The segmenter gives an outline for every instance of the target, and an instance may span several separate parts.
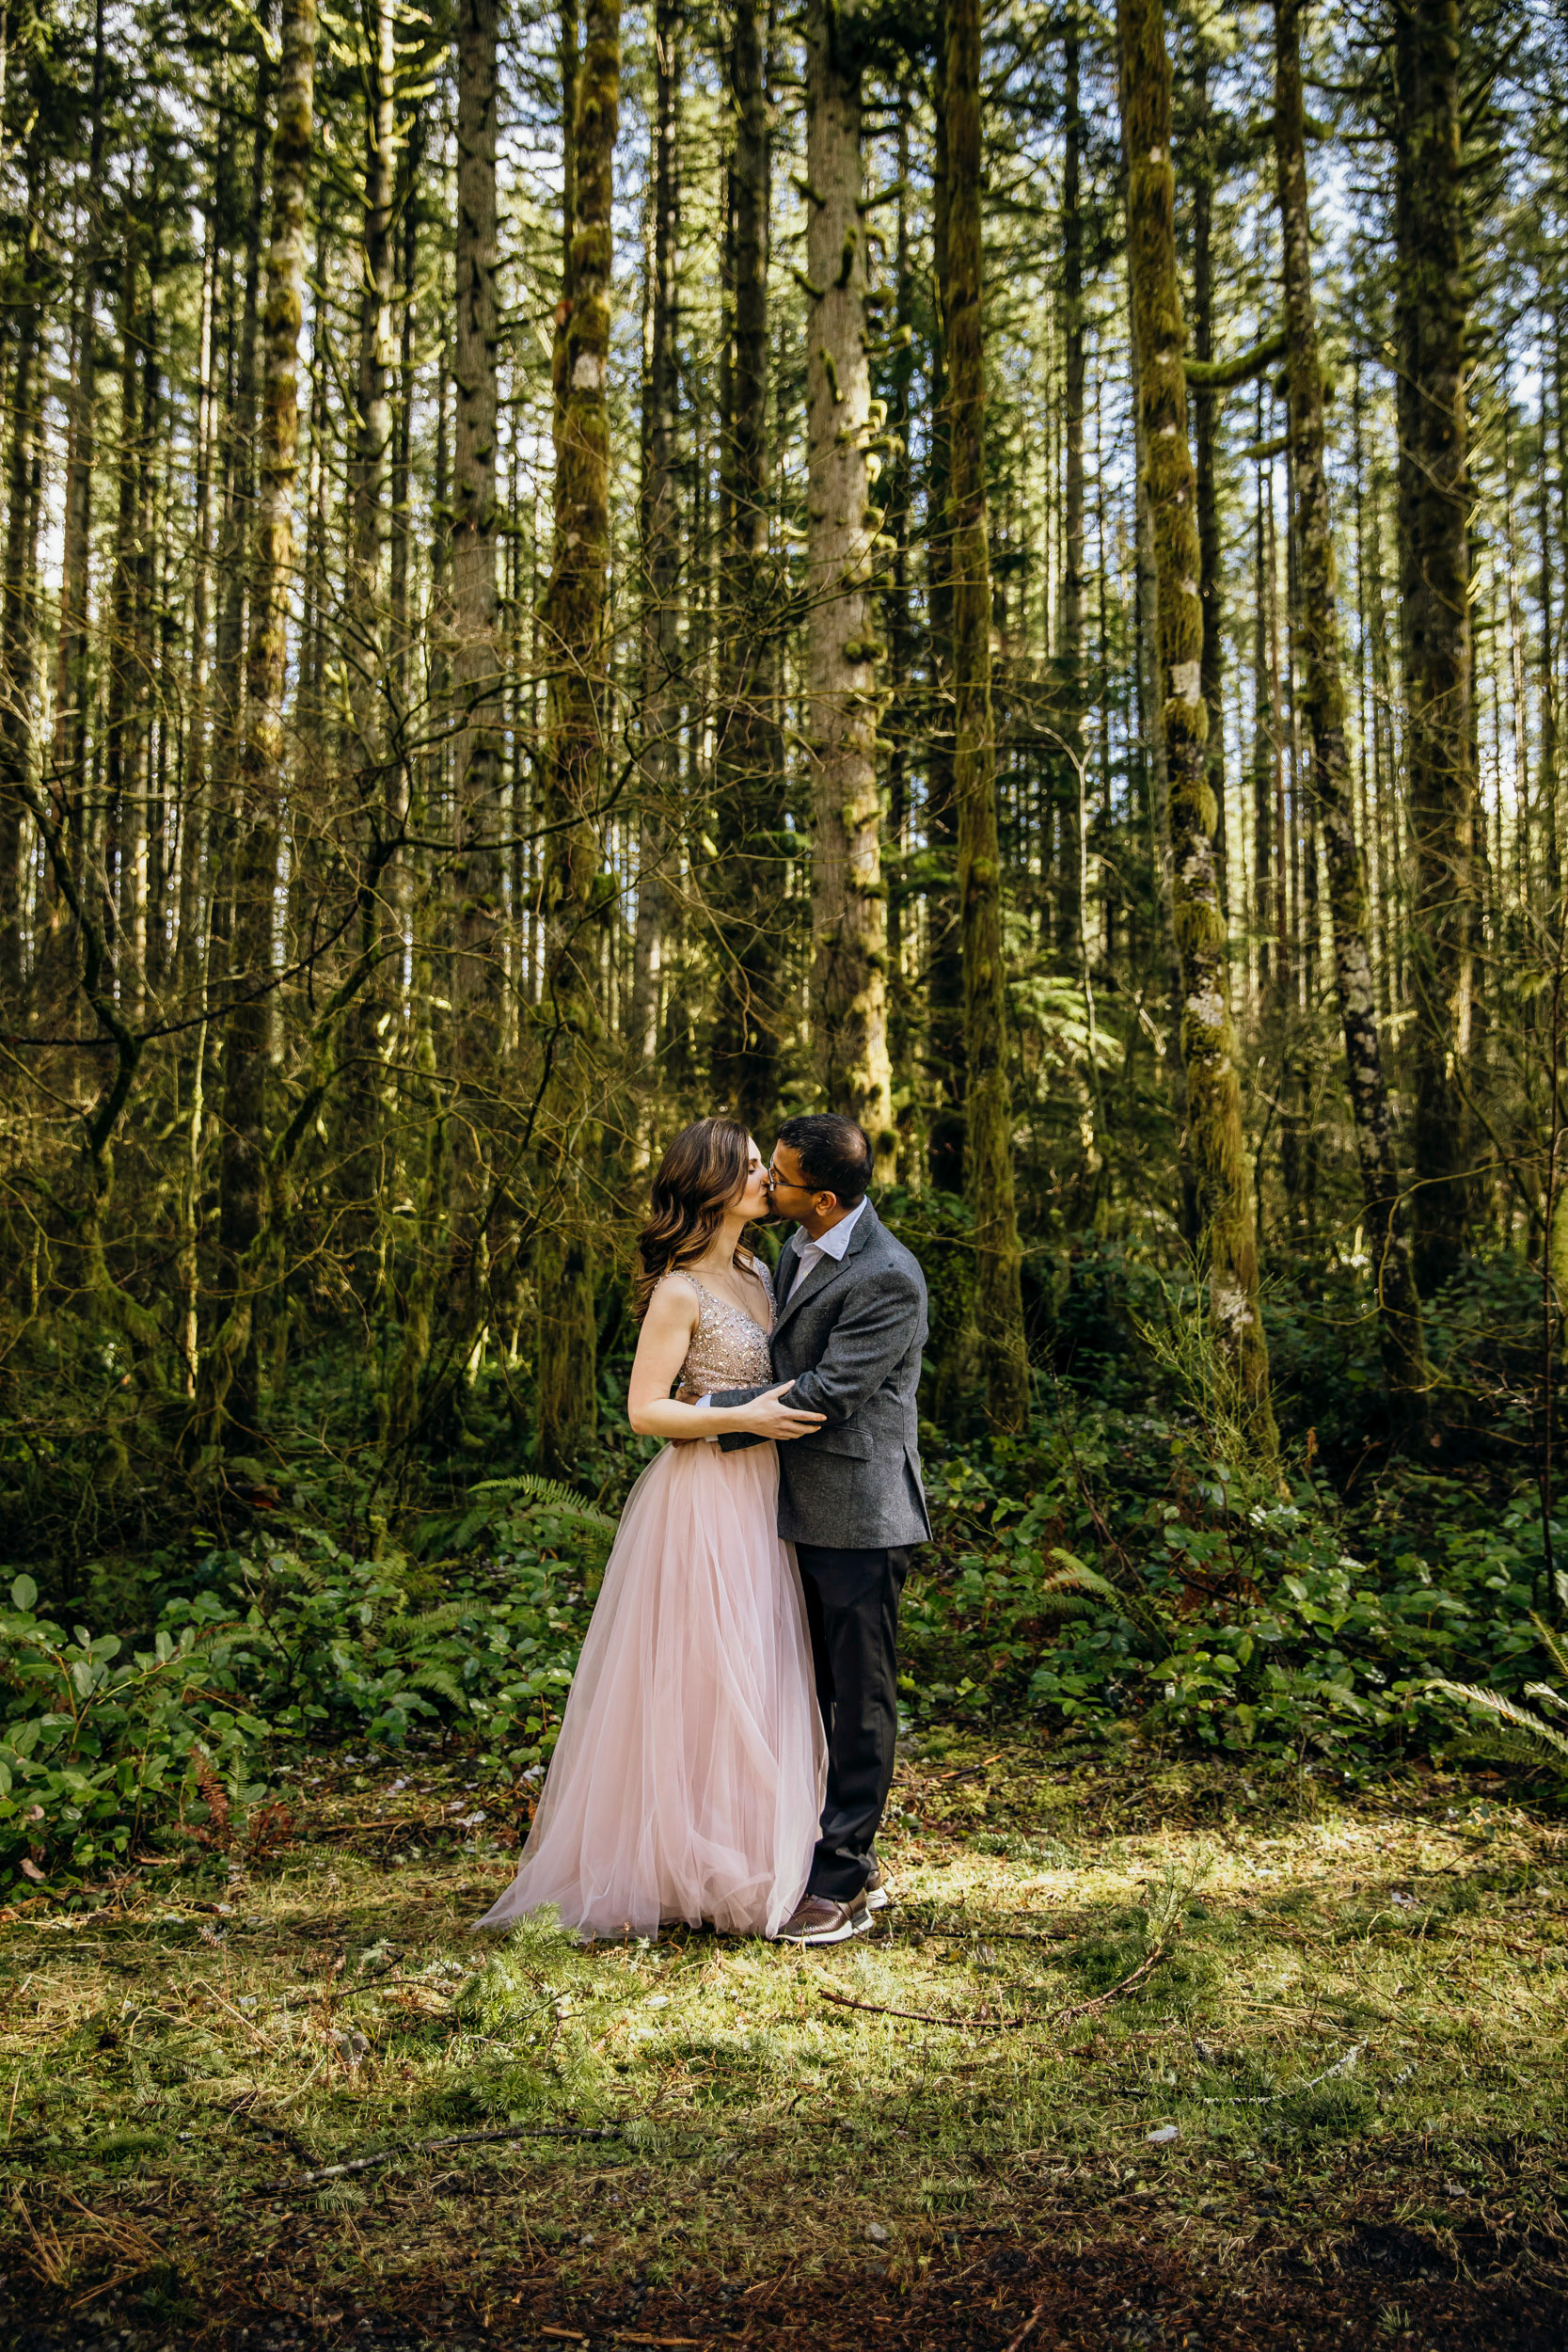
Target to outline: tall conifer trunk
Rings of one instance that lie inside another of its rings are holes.
[[[1452,1272],[1467,1227],[1469,1138],[1461,1077],[1469,1054],[1472,996],[1474,802],[1465,347],[1468,315],[1460,84],[1462,21],[1459,0],[1396,0],[1395,18],[1399,511],[1409,810],[1417,869],[1409,949],[1415,1018],[1415,1261],[1418,1287],[1428,1295]]]
[[[927,1057],[933,1096],[927,1154],[931,1184],[937,1189],[958,1194],[963,1187],[965,1141],[962,975],[959,914],[956,892],[956,818],[953,795],[952,580],[949,505],[950,436],[944,318],[949,295],[949,175],[946,146],[945,43],[939,43],[933,132],[932,254],[938,313],[930,356],[931,386],[927,504],[927,562],[929,645],[929,692],[927,715],[927,831],[940,873],[927,892]]]
[[[1206,771],[1200,563],[1187,430],[1183,317],[1175,249],[1170,77],[1162,0],[1118,0],[1122,102],[1129,184],[1128,243],[1138,361],[1136,391],[1146,434],[1146,481],[1154,539],[1158,612],[1157,670],[1168,777],[1175,931],[1182,980],[1180,1046],[1187,1085],[1186,1144],[1196,1182],[1214,1338],[1258,1442],[1271,1455],[1276,1444],[1258,1279],[1256,1232],[1243,1147],[1235,1039],[1227,997],[1225,939],[1213,840],[1216,812]]]
[[[1194,435],[1203,625],[1202,681],[1208,728],[1206,750],[1207,771],[1216,810],[1216,854],[1219,866],[1222,906],[1226,903],[1226,792],[1224,715],[1224,565],[1216,466],[1218,395],[1201,385],[1194,392]],[[1194,346],[1199,363],[1213,359],[1213,278],[1212,251],[1213,167],[1212,149],[1212,129],[1207,61],[1202,60],[1196,73],[1193,207]]]
[[[365,71],[356,396],[349,471],[349,609],[345,616],[353,734],[350,757],[356,780],[360,862],[384,871],[379,847],[386,828],[385,794],[397,795],[396,764],[388,758],[385,723],[388,540],[387,508],[392,436],[394,203],[396,170],[396,17],[394,0],[372,0],[365,17],[369,53]],[[378,1157],[383,1112],[381,1066],[389,1044],[381,950],[388,927],[387,899],[379,890],[360,895],[358,952],[375,959],[351,1013],[352,1074],[343,1110],[353,1154],[347,1189],[356,1204],[355,1236],[362,1245],[371,1238],[373,1199],[383,1175]]]
[[[457,939],[453,977],[459,1057],[467,1074],[493,1063],[500,1029],[503,974],[499,951],[500,865],[498,850],[501,711],[497,570],[498,294],[497,122],[499,0],[459,0],[457,29],[457,161],[455,390],[452,542],[452,694],[460,728],[454,743],[454,791],[459,850]]]
[[[807,12],[808,353],[808,701],[815,805],[812,1006],[818,1080],[829,1106],[858,1119],[870,1137],[878,1180],[887,1180],[895,1164],[886,999],[886,929],[876,762],[876,665],[883,650],[873,635],[869,589],[878,516],[869,516],[870,380],[865,342],[865,225],[862,213],[862,76],[858,8],[810,0]]]
[[[225,416],[224,498],[218,564],[222,591],[216,632],[212,762],[214,777],[227,800],[233,787],[240,753],[243,719],[248,537],[255,488],[256,410],[261,314],[261,252],[269,146],[266,113],[271,103],[271,70],[263,48],[257,62],[244,258],[245,273],[238,335],[229,338],[232,379]],[[227,872],[219,879],[218,946],[222,949],[228,932]]]
[[[778,654],[775,580],[769,556],[768,370],[770,130],[757,0],[736,0],[731,72],[736,132],[731,173],[734,280],[734,332],[722,458],[726,540],[721,570],[721,697],[718,769],[722,956],[715,1073],[721,1094],[751,1126],[761,1124],[776,1110],[784,996],[777,934],[783,894],[784,777],[776,707]]]
[[[906,98],[898,109],[898,166],[895,246],[895,284],[894,345],[888,366],[888,426],[892,441],[886,532],[893,543],[885,599],[892,748],[888,756],[888,840],[897,866],[888,900],[889,1035],[894,1093],[900,1141],[900,1174],[917,1189],[924,1174],[923,1124],[916,1072],[916,1025],[910,956],[911,898],[907,859],[910,847],[911,785],[915,732],[910,699],[914,674],[916,639],[912,607],[911,546],[912,477],[910,446],[914,370],[913,324],[917,279],[911,227],[911,106]]]
[[[974,1218],[975,1313],[990,1422],[997,1430],[1021,1430],[1028,1413],[1028,1373],[1021,1296],[1021,1255],[1014,1198],[1012,1113],[1006,1056],[1006,977],[991,698],[991,587],[985,482],[980,0],[948,0],[945,13],[947,149],[950,194],[946,335],[949,386],[955,744],[954,792],[958,822],[958,875],[963,958],[966,1071],[966,1191]]]
[[[546,1003],[555,1025],[553,1104],[555,1176],[534,1257],[539,1322],[538,1425],[541,1458],[552,1470],[570,1469],[594,1419],[595,1338],[592,1251],[579,1171],[592,1143],[592,1057],[597,1027],[598,898],[594,818],[604,775],[609,700],[605,632],[610,542],[610,423],[608,388],[613,273],[613,158],[619,103],[620,0],[587,0],[583,56],[576,78],[576,218],[561,363],[553,569],[542,618],[549,675],[545,817],[550,825],[544,882]]]
[[[96,0],[87,163],[87,234],[80,263],[75,369],[71,389],[68,457],[64,506],[58,686],[56,700],[56,755],[61,771],[60,786],[78,866],[83,851],[88,732],[87,708],[92,684],[89,599],[93,485],[96,460],[98,376],[97,273],[103,246],[102,179],[104,140],[103,100],[105,67],[104,0]]]
[[[1063,954],[1086,962],[1083,874],[1087,819],[1085,766],[1084,593],[1085,550],[1085,342],[1082,170],[1085,139],[1081,103],[1081,33],[1077,8],[1070,9],[1063,44],[1064,162],[1062,207],[1063,410],[1063,564],[1058,624],[1058,662],[1061,730],[1070,755],[1058,790],[1056,882],[1057,941]]]
[[[632,1046],[644,1064],[643,1080],[649,1094],[656,1092],[664,955],[671,903],[665,867],[679,787],[680,636],[677,587],[680,572],[676,470],[676,410],[679,394],[678,297],[680,189],[677,129],[682,65],[681,21],[673,0],[659,0],[657,25],[653,226],[648,353],[645,380],[640,526],[642,556],[641,804],[639,810],[638,907],[633,956]],[[650,1156],[651,1141],[644,1120],[637,1145],[640,1163]]]
[[[135,984],[124,972],[120,932],[135,884],[127,878],[134,864],[135,838],[135,781],[139,751],[139,725],[143,683],[138,665],[136,596],[139,419],[137,354],[144,323],[140,306],[141,238],[133,181],[123,215],[119,279],[119,328],[120,353],[116,522],[110,596],[110,622],[103,746],[104,928],[112,960],[117,994]],[[243,579],[244,561],[236,561],[236,569]]]
[[[224,1027],[223,1138],[220,1158],[219,1236],[230,1295],[230,1308],[202,1368],[198,1417],[205,1442],[213,1442],[226,1423],[242,1448],[258,1429],[261,1413],[260,1311],[281,1266],[280,1202],[268,1200],[266,1098],[273,1038],[271,977],[285,780],[284,708],[293,555],[293,505],[298,447],[298,360],[306,239],[306,197],[312,147],[316,0],[283,0],[277,125],[273,142],[271,245],[267,260],[259,488],[251,560],[244,734],[234,812],[233,941],[236,990]]]
[[[1369,946],[1365,880],[1354,819],[1354,797],[1339,649],[1333,543],[1325,453],[1323,379],[1315,314],[1300,40],[1301,0],[1275,0],[1275,135],[1283,255],[1304,707],[1310,730],[1310,780],[1328,863],[1336,976],[1370,1262],[1377,1288],[1384,1371],[1390,1397],[1409,1405],[1422,1396],[1428,1380],[1419,1301],[1399,1205],[1399,1176]]]
[[[43,272],[40,215],[41,162],[37,127],[29,136],[26,167],[27,204],[19,296],[10,315],[14,347],[9,401],[12,421],[8,461],[8,509],[0,640],[0,1000],[13,1009],[19,1005],[24,968],[21,850],[24,787],[30,782],[34,758],[38,666],[36,575],[38,516],[34,481],[41,418],[39,375],[41,282]]]

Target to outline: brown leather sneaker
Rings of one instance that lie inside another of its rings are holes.
[[[807,1894],[791,1917],[777,1931],[776,1940],[805,1946],[832,1945],[869,1930],[873,1919],[863,1892],[846,1903]]]
[[[882,1867],[878,1857],[873,1852],[871,1874],[863,1890],[868,1910],[874,1913],[888,1907],[891,1898]]]

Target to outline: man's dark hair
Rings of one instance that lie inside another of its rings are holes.
[[[797,1154],[806,1184],[814,1191],[832,1191],[843,1209],[853,1209],[864,1197],[872,1176],[872,1157],[868,1139],[862,1128],[848,1118],[834,1114],[812,1114],[790,1118],[778,1128],[776,1139]]]

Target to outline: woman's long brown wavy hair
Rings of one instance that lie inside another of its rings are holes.
[[[686,1127],[669,1146],[653,1183],[649,1220],[638,1238],[633,1286],[635,1312],[640,1320],[644,1315],[655,1286],[661,1276],[695,1262],[705,1253],[729,1206],[746,1180],[751,1144],[749,1130],[736,1119],[720,1117],[701,1120]]]

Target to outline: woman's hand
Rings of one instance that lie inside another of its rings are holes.
[[[777,1442],[781,1442],[815,1434],[827,1418],[823,1413],[784,1406],[781,1400],[793,1382],[785,1381],[761,1394],[740,1409],[736,1423],[758,1437]]]

